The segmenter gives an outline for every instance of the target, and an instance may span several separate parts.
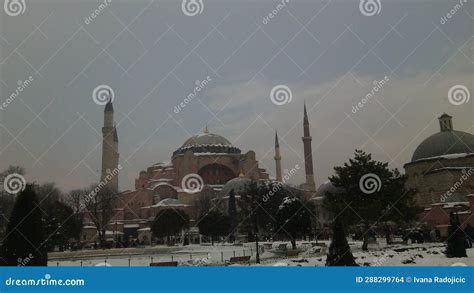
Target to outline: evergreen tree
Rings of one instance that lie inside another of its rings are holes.
[[[152,225],[152,231],[155,236],[160,238],[165,237],[167,238],[167,244],[171,246],[171,241],[170,237],[178,234],[189,227],[189,216],[183,211],[179,209],[164,209],[159,211]]]
[[[230,218],[224,215],[217,211],[212,211],[207,214],[203,216],[198,224],[200,234],[207,236],[211,238],[212,245],[213,245],[216,237],[221,236],[227,236],[229,232],[230,228]]]
[[[447,248],[445,253],[448,258],[461,257],[467,257],[466,250],[468,242],[467,241],[464,233],[461,228],[459,218],[457,214],[450,212],[450,224],[448,230],[448,234],[449,234],[447,242]]]
[[[58,200],[55,200],[51,202],[45,201],[40,205],[44,212],[46,234],[50,236],[47,241],[47,246],[49,251],[53,250],[57,245],[62,252],[71,239],[78,239],[82,228],[82,218],[73,212],[73,209],[64,203]]]
[[[39,185],[35,185],[35,190],[38,202],[40,203],[46,234],[48,235],[46,244],[48,251],[52,251],[56,246],[62,251],[68,244],[70,240],[79,239],[82,227],[82,218],[79,214],[75,213],[72,207],[63,200],[67,197],[53,184],[55,183],[46,183]],[[84,192],[81,196],[85,196]]]
[[[336,218],[333,224],[333,234],[326,261],[326,266],[358,266],[353,256],[349,245],[347,241],[343,225],[339,218]]]
[[[280,234],[289,236],[291,241],[292,247],[294,249],[296,249],[296,239],[302,236],[309,235],[311,231],[311,216],[309,212],[300,200],[294,197],[286,197],[281,204],[278,211],[276,215],[277,220],[277,224],[276,231],[279,231]]]
[[[342,218],[345,223],[353,222],[362,220],[363,228],[363,244],[362,249],[367,251],[371,227],[375,224],[379,222],[393,221],[401,224],[416,220],[417,216],[421,210],[416,204],[414,196],[415,194],[414,190],[404,188],[407,179],[405,175],[401,175],[397,169],[390,170],[387,163],[378,162],[372,159],[371,155],[359,150],[355,150],[355,156],[342,166],[335,167],[335,175],[329,178],[331,182],[338,190],[337,194],[326,193],[324,203],[325,207],[335,215]],[[350,208],[346,208],[349,204]]]
[[[47,266],[47,254],[44,241],[46,237],[44,230],[42,216],[36,200],[36,194],[33,185],[27,184],[24,190],[17,197],[8,225],[7,231],[0,252],[1,257],[0,262],[2,265],[11,266],[25,265],[30,266]]]
[[[253,242],[255,231],[255,219],[259,230],[263,233],[273,235],[275,227],[277,226],[275,216],[278,212],[281,204],[286,197],[292,196],[298,198],[303,198],[302,194],[296,190],[289,190],[289,188],[280,182],[261,183],[251,182],[245,187],[245,191],[241,192],[238,203],[240,207],[240,213],[243,219],[243,226],[248,234]]]

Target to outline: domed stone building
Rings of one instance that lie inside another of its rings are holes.
[[[157,207],[168,199],[174,199],[173,206],[179,206],[186,211],[193,221],[199,212],[196,210],[197,202],[202,194],[217,194],[227,182],[237,177],[240,172],[246,173],[246,180],[268,180],[269,176],[265,169],[260,168],[253,151],[242,153],[240,149],[231,144],[227,139],[219,135],[211,133],[206,129],[203,133],[192,137],[187,140],[173,153],[170,161],[157,163],[140,172],[138,178],[135,179],[135,191],[123,191],[118,195],[120,199],[116,218],[123,226],[125,235],[135,233],[127,233],[128,228],[141,228],[148,225],[149,221],[153,220],[158,210]]]
[[[281,158],[277,134],[275,138],[275,179],[270,179],[268,172],[260,166],[254,151],[250,150],[245,153],[223,136],[214,133],[210,133],[206,127],[203,133],[191,137],[172,153],[170,161],[157,163],[141,171],[135,181],[134,189],[116,193],[114,215],[110,222],[108,228],[114,232],[120,232],[124,239],[133,238],[138,238],[139,232],[147,231],[159,210],[165,208],[176,208],[183,209],[190,217],[192,227],[199,214],[200,207],[210,204],[205,200],[215,198],[224,199],[232,188],[237,194],[243,186],[252,181],[259,181],[276,180],[282,182],[281,165]],[[104,141],[102,163],[104,175],[120,167],[118,163],[118,136],[113,121],[113,104],[109,102],[104,112]],[[304,107],[304,134],[303,138],[305,163],[306,182],[301,185],[301,189],[307,194],[314,193],[315,187],[311,149],[311,139],[306,107]],[[111,190],[118,190],[118,179],[106,183]],[[86,226],[90,228],[90,233],[95,234],[95,228],[91,222],[86,220]],[[220,204],[227,201],[220,200]]]
[[[453,202],[467,202],[466,196],[474,192],[474,177],[471,169],[474,168],[474,135],[465,132],[454,130],[452,121],[452,117],[447,114],[439,116],[440,132],[432,135],[427,138],[416,148],[412,157],[411,161],[404,166],[408,178],[407,187],[416,189],[416,199],[420,206],[427,208],[436,203]]]

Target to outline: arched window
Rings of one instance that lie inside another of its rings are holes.
[[[212,184],[210,185],[219,184],[224,184],[231,179],[235,178],[236,176],[232,170],[226,166],[219,164],[215,163],[213,164],[207,165],[202,168],[197,173],[202,177],[205,184]]]

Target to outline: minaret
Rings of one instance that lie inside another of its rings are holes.
[[[117,173],[119,170],[119,156],[118,147],[119,143],[117,131],[115,123],[114,125],[114,165],[113,163],[114,168],[116,171]],[[118,172],[117,175],[113,177],[111,186],[112,185],[113,187],[115,188],[113,189],[118,191]]]
[[[276,167],[276,179],[278,182],[282,182],[282,176],[281,159],[279,143],[277,131],[275,129],[275,156],[274,156]]]
[[[312,191],[316,191],[315,185],[313,168],[312,149],[311,145],[312,139],[310,132],[309,122],[306,107],[304,103],[304,124],[303,122],[304,130],[304,135],[302,138],[304,146],[304,152],[305,168],[306,178],[305,189]]]
[[[118,138],[116,130],[114,123],[114,112],[113,105],[110,100],[106,105],[104,111],[104,125],[102,129],[103,136],[102,157],[102,161],[101,182],[106,184],[112,191],[117,192],[118,190],[118,156],[119,158],[118,149]]]

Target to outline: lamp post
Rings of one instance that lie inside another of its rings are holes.
[[[259,240],[258,235],[258,210],[259,206],[255,198],[256,197],[255,193],[252,193],[252,201],[254,205],[254,214],[253,218],[255,235],[256,249],[256,263],[259,264],[260,264],[260,258],[258,240]],[[257,190],[254,191],[257,192]]]

